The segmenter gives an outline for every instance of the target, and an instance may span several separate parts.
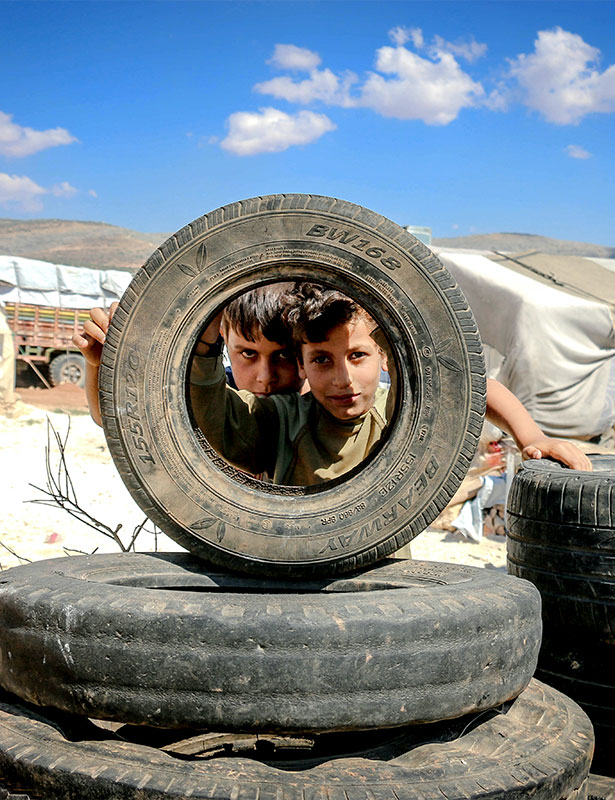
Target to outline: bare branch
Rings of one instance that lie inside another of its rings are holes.
[[[143,530],[154,535],[156,551],[158,543],[158,529],[154,526],[154,532],[145,529],[148,518],[135,527],[127,546],[122,540],[119,533],[122,528],[122,522],[113,528],[95,517],[83,508],[78,501],[75,488],[69,472],[66,456],[67,443],[70,430],[70,416],[64,438],[55,429],[51,420],[47,417],[47,445],[45,449],[45,455],[47,482],[46,489],[31,483],[32,488],[42,493],[45,497],[27,501],[32,503],[62,508],[71,516],[101,534],[113,540],[122,552],[134,551],[136,539]],[[57,470],[52,466],[52,440],[57,450],[58,456]]]
[[[0,540],[0,546],[6,550],[12,555],[18,559],[23,562],[31,563],[31,559],[21,556],[18,554],[10,547]]]

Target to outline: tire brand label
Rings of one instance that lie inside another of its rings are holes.
[[[128,439],[136,450],[140,451],[137,455],[142,462],[155,464],[150,445],[145,437],[145,433],[139,413],[139,400],[137,388],[137,370],[139,366],[139,357],[133,348],[128,352],[128,364],[123,373],[123,379],[127,397],[125,409],[129,434]]]
[[[429,482],[436,474],[439,464],[435,456],[432,455],[423,472],[413,483],[409,488],[407,495],[398,501],[406,511],[412,503],[414,492],[418,496],[422,495]],[[410,464],[406,463],[379,489],[380,496],[385,496],[396,487],[397,483],[402,479]]]
[[[315,224],[307,231],[306,236],[322,238],[348,245],[353,249],[362,252],[371,259],[377,261],[387,269],[392,271],[400,268],[402,265],[401,261],[389,255],[387,249],[374,243],[367,239],[360,238],[360,234],[340,228],[331,227],[327,225],[319,224]]]
[[[398,505],[405,510],[410,509],[414,496],[422,495],[429,482],[435,475],[439,465],[436,459],[433,455],[422,473],[409,488],[406,494],[372,521],[348,533],[342,534],[329,538],[326,545],[317,554],[322,555],[327,552],[335,552],[353,546],[377,536],[382,529],[398,519]],[[405,463],[387,484],[378,491],[384,496],[395,487],[396,483],[400,480],[409,467],[411,462]],[[334,520],[330,517],[325,517],[321,519],[322,525],[329,524]],[[337,519],[336,515],[332,516]]]

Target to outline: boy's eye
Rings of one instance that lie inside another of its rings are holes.
[[[312,363],[317,364],[324,364],[329,362],[329,357],[325,355],[318,355],[320,356],[316,356],[312,359]]]
[[[241,351],[241,356],[247,359],[253,359],[257,356],[256,351],[246,349]]]
[[[275,358],[277,361],[281,361],[285,362],[292,361],[294,357],[292,353],[288,351],[281,351],[275,354]]]
[[[367,356],[369,355],[365,352],[361,351],[355,351],[350,355],[350,359],[355,360],[361,359],[362,358]]]

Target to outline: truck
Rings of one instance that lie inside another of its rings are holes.
[[[3,309],[14,336],[16,358],[28,364],[48,384],[37,365],[48,365],[49,380],[51,384],[70,383],[83,387],[85,383],[85,360],[77,348],[72,342],[72,335],[83,330],[83,324],[89,317],[89,309],[70,309],[16,302],[8,302],[3,305]]]

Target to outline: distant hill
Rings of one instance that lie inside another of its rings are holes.
[[[133,270],[141,266],[156,248],[169,237],[169,233],[141,233],[133,230],[98,222],[45,219],[25,220],[0,219],[0,254],[20,256],[74,266],[83,266],[101,269],[109,268]],[[537,235],[514,233],[498,233],[434,239],[433,244],[437,247],[515,252],[539,251],[544,253],[611,258],[615,257],[615,248],[591,244],[553,239]]]
[[[519,253],[534,251],[556,255],[564,255],[603,258],[615,258],[615,247],[604,246],[587,243],[554,239],[537,235],[517,233],[499,233],[495,234],[484,234],[450,238],[432,238],[432,244],[436,247],[444,247],[454,249],[469,249]]]
[[[143,234],[129,229],[97,222],[46,219],[24,220],[0,219],[0,254],[26,257],[60,264],[101,269],[137,269],[170,234],[158,233]]]

